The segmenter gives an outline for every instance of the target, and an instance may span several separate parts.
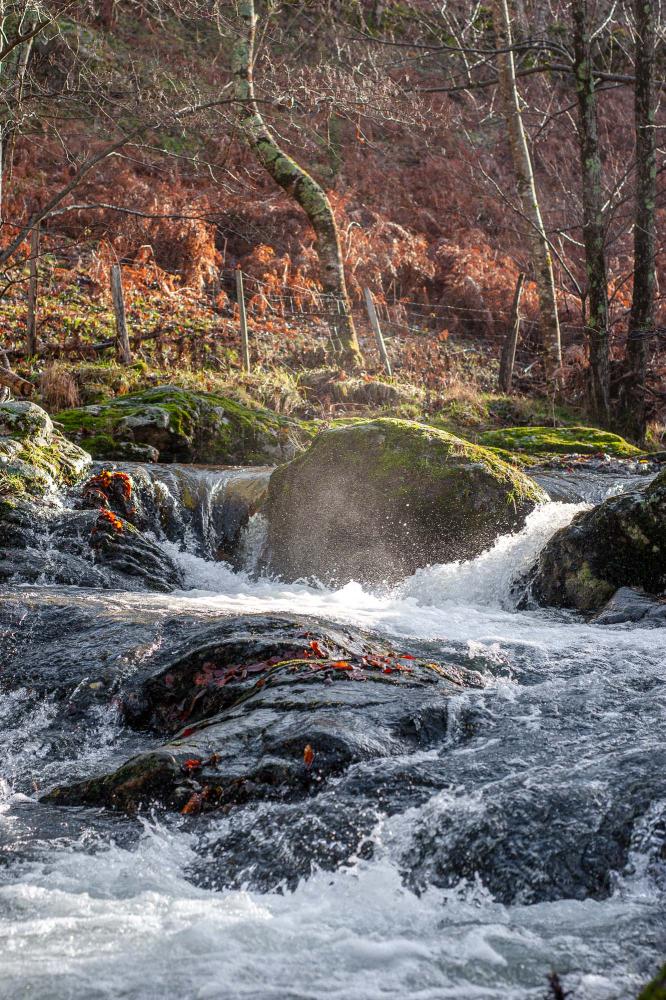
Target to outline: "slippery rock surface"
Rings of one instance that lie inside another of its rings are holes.
[[[303,433],[298,423],[266,410],[253,409],[214,393],[198,392],[167,385],[115,398],[107,402],[61,412],[57,417],[69,437],[82,444],[96,458],[107,459],[215,464],[261,464],[289,460],[295,453]]]
[[[588,611],[598,610],[606,604],[619,587],[639,588],[652,595],[662,595],[666,589],[666,471],[644,489],[613,497],[591,510],[577,515],[569,526],[557,532],[541,552],[531,584],[531,592],[539,603]]]
[[[623,587],[618,589],[611,599],[591,620],[597,624],[617,624],[627,622],[641,622],[645,624],[666,625],[666,598],[656,598],[634,588]]]
[[[131,812],[158,804],[190,814],[230,808],[251,801],[284,800],[318,793],[329,778],[362,761],[395,756],[440,742],[446,735],[449,697],[466,689],[485,685],[480,673],[458,665],[426,662],[355,632],[294,616],[253,616],[238,617],[193,629],[189,640],[151,658],[150,669],[142,662],[117,688],[114,697],[128,725],[173,735],[171,740],[136,756],[111,773],[52,790],[45,799],[59,804],[96,804]],[[88,690],[110,692],[109,668],[100,677],[85,677]],[[78,679],[69,674],[67,689]]]
[[[375,582],[398,579],[427,564],[474,558],[499,536],[523,525],[526,515],[547,496],[528,476],[499,459],[496,455],[448,433],[410,421],[383,418],[330,428],[319,435],[305,453],[275,471],[271,477],[266,509],[269,524],[268,557],[272,570],[287,578],[312,577],[337,583],[352,580]]]

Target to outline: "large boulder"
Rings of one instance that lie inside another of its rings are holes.
[[[214,393],[198,392],[167,385],[115,398],[107,402],[60,412],[56,417],[68,436],[84,445],[94,457],[104,459],[130,459],[212,464],[273,464],[293,457],[303,432],[300,424],[266,410],[253,409]]]
[[[662,472],[647,488],[611,498],[592,510],[577,515],[569,526],[556,533],[541,553],[531,585],[532,594],[542,604],[572,608],[584,611],[595,611],[603,607],[619,587],[635,587],[654,595],[662,595],[666,589],[666,472]]]
[[[528,513],[547,496],[531,479],[487,450],[440,430],[410,421],[383,418],[330,428],[319,435],[306,452],[272,474],[267,498],[268,536],[268,560],[272,570],[288,578],[311,577],[339,583],[352,579],[371,582],[396,580],[427,564],[472,558],[491,545],[498,536],[521,527]]]

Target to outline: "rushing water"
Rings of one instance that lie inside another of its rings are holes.
[[[666,954],[666,753],[663,736],[666,701],[666,629],[592,625],[567,612],[515,610],[510,586],[532,563],[548,537],[582,506],[559,501],[536,510],[521,533],[503,539],[474,562],[424,568],[391,590],[374,594],[353,583],[338,591],[255,579],[167,542],[186,573],[187,590],[167,596],[45,587],[42,595],[67,607],[104,607],[120,626],[143,615],[159,641],[162,618],[253,611],[292,611],[362,626],[432,655],[454,653],[491,673],[491,685],[455,698],[445,743],[433,749],[359,765],[377,794],[360,799],[346,775],[333,779],[320,795],[303,803],[253,805],[213,818],[154,815],[134,821],[89,809],[59,809],[37,803],[35,790],[69,777],[108,769],[140,749],[142,735],[122,729],[110,705],[62,735],[51,700],[24,690],[0,694],[0,985],[0,998],[171,1000],[246,998],[380,998],[537,1000],[546,994],[546,975],[553,969],[579,1000],[628,1000]],[[577,483],[566,495],[584,502],[623,485],[605,479]],[[254,518],[245,538],[249,564],[261,537],[261,519]],[[241,853],[234,880],[225,875],[227,860]],[[310,877],[288,877],[302,868],[307,857]],[[28,598],[37,588],[14,589]]]

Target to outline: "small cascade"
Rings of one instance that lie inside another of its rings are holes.
[[[267,467],[248,468],[181,465],[136,465],[124,462],[123,468],[130,472],[147,519],[146,527],[158,537],[176,543],[187,552],[208,560],[218,561],[223,560],[239,566],[242,561],[238,551],[243,531],[250,519],[259,509],[266,495],[271,469]]]
[[[84,483],[61,493],[38,507],[19,503],[5,516],[0,551],[0,580],[15,584],[83,586],[90,588],[170,591],[183,585],[184,578],[172,555],[185,551],[211,565],[221,561],[239,569],[246,558],[245,529],[261,504],[267,491],[270,469],[151,466],[125,462],[115,471],[106,463],[93,466],[93,477],[97,479],[106,470],[131,477],[131,494],[127,497],[111,495],[111,510],[102,511],[107,501],[97,482],[87,491]]]

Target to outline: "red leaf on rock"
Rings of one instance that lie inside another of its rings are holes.
[[[199,759],[194,758],[186,760],[182,765],[183,770],[191,771],[199,769],[202,765],[202,761]]]
[[[201,809],[203,797],[200,793],[193,793],[186,804],[181,810],[181,814],[186,815],[194,814],[200,811]]]

